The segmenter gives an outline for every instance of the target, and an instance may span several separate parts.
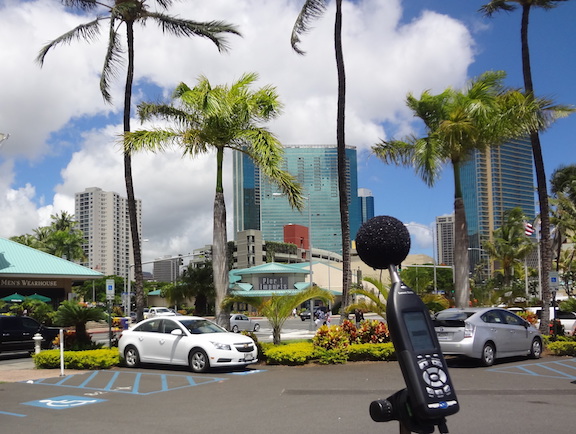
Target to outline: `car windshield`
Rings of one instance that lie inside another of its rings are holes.
[[[434,326],[455,327],[464,327],[464,321],[474,314],[476,312],[462,311],[442,311],[435,315],[433,322]]]
[[[159,313],[170,313],[171,311],[169,309],[165,308],[156,308],[156,312]]]
[[[208,320],[204,319],[186,319],[179,322],[192,334],[215,333],[227,332],[225,329],[214,323]]]

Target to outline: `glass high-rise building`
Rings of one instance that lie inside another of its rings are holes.
[[[359,204],[360,202],[361,223],[363,224],[368,220],[374,217],[374,198],[371,190],[364,188],[359,188],[358,190]]]
[[[483,257],[482,246],[483,242],[492,239],[492,232],[501,226],[503,213],[507,210],[517,207],[521,208],[528,220],[533,220],[535,216],[535,194],[532,149],[529,140],[518,140],[481,151],[475,151],[470,159],[461,166],[460,172],[463,197],[470,241],[470,249],[471,266],[475,265]]]
[[[342,253],[337,163],[337,147],[328,145],[286,145],[284,149],[284,158],[283,169],[292,174],[303,187],[304,205],[302,212],[292,209],[286,198],[281,195],[277,186],[261,174],[248,157],[238,152],[234,156],[234,228],[235,232],[251,229],[261,230],[263,240],[282,242],[284,225],[296,224],[308,227],[311,221],[311,239],[313,248],[326,250],[338,253]],[[351,239],[354,239],[361,223],[361,209],[358,196],[357,167],[356,148],[348,146],[346,152],[349,207]]]

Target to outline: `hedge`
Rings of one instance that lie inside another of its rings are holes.
[[[80,351],[64,351],[64,367],[68,369],[90,370],[93,369],[108,369],[119,364],[119,353],[117,348],[111,349],[103,349]],[[37,369],[51,369],[60,368],[60,350],[46,350],[32,356]]]

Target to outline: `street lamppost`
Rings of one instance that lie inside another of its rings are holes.
[[[312,288],[313,286],[313,275],[312,252],[312,225],[311,202],[311,196],[302,196],[302,200],[303,199],[307,201],[308,215],[308,248],[309,270],[309,277],[310,283],[309,287]],[[314,321],[314,314],[313,309],[314,305],[314,301],[312,298],[310,301],[310,321],[309,330],[315,330]],[[272,195],[277,197],[286,195],[283,193],[272,193]]]
[[[432,240],[433,268],[434,290],[434,294],[438,293],[437,284],[437,274],[436,265],[437,267],[436,252],[437,247],[436,243],[435,230],[427,226],[421,224],[415,223],[408,223],[404,225],[408,228],[411,226],[415,226],[427,230],[432,236]]]

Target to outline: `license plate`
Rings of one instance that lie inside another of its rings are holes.
[[[450,339],[450,334],[445,332],[438,332],[437,335],[439,341],[445,341]]]

